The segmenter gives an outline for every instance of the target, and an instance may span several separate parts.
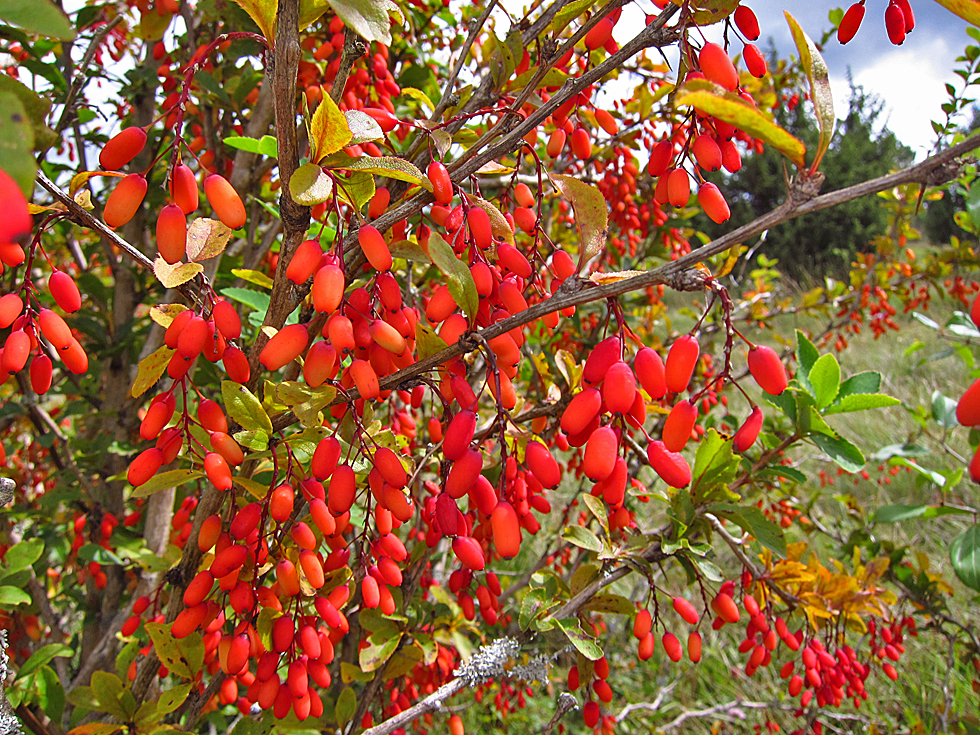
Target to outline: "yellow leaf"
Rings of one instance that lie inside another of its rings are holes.
[[[628,279],[642,274],[644,271],[630,270],[629,271],[611,272],[601,272],[593,273],[590,277],[590,281],[599,285],[613,283]]]
[[[269,40],[270,44],[274,43],[275,36],[274,29],[275,22],[278,5],[278,0],[235,0],[236,3],[246,11],[259,28],[265,37]]]
[[[137,398],[158,381],[165,371],[176,349],[164,345],[139,363],[137,377],[131,389],[130,393],[133,398]]]
[[[156,305],[150,308],[149,315],[154,322],[165,328],[169,327],[176,315],[183,311],[187,310],[187,307],[181,304],[174,303],[170,304]]]
[[[310,126],[311,144],[315,150],[314,161],[318,163],[321,159],[340,150],[352,140],[352,134],[346,117],[329,95],[324,93],[322,100],[313,115]]]
[[[804,143],[776,124],[757,108],[738,96],[708,81],[695,80],[686,84],[678,93],[676,104],[680,106],[690,106],[705,114],[713,116],[735,126],[750,135],[776,148],[800,168],[805,167],[805,156],[806,148]]]
[[[224,250],[232,235],[232,230],[220,221],[207,218],[196,218],[190,225],[187,231],[186,244],[186,251],[188,259],[194,262],[205,260],[216,256]]]
[[[719,272],[713,275],[717,278],[721,278],[728,275],[732,270],[737,262],[740,255],[743,251],[743,246],[740,243],[733,245],[729,252],[725,262]]]
[[[184,263],[180,262],[172,265],[166,263],[163,258],[158,256],[154,262],[154,273],[160,282],[167,288],[173,288],[190,280],[203,271],[204,267],[198,263]]]
[[[937,0],[937,2],[959,17],[976,26],[980,26],[980,3],[976,0]]]

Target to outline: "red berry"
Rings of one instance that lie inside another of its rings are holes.
[[[550,135],[546,148],[547,155],[552,158],[557,158],[561,153],[564,147],[566,139],[566,133],[563,129],[559,128]]]
[[[675,597],[672,601],[672,605],[675,611],[690,625],[696,625],[700,617],[695,607],[686,599],[682,597]]]
[[[679,393],[687,389],[700,353],[699,343],[692,335],[685,335],[674,341],[669,350],[665,368],[666,387],[672,392]]]
[[[743,59],[749,72],[755,77],[760,78],[764,77],[767,72],[767,63],[765,57],[755,44],[746,44],[743,53]]]
[[[49,277],[48,282],[48,288],[56,303],[65,311],[69,313],[73,313],[79,310],[81,305],[81,297],[77,286],[71,277],[59,270],[54,270]]]
[[[286,274],[287,278],[297,285],[305,283],[316,271],[320,263],[323,250],[317,240],[304,240],[295,250],[287,268]]]
[[[648,164],[648,172],[653,178],[658,178],[664,175],[668,170],[672,162],[674,154],[673,142],[668,139],[659,142],[653,147]]]
[[[722,165],[722,161],[721,150],[718,143],[712,135],[708,134],[701,134],[694,141],[691,147],[691,151],[701,168],[708,171],[718,171]]]
[[[186,221],[186,216],[179,206],[175,204],[170,204],[162,209],[158,217],[156,228],[157,247],[160,255],[169,265],[181,260],[185,255],[187,230]]]
[[[604,426],[595,430],[588,440],[581,467],[586,476],[595,482],[600,482],[607,479],[612,473],[618,455],[619,439],[614,430],[608,426]]]
[[[492,245],[492,229],[488,213],[482,207],[471,206],[467,214],[467,221],[471,236],[478,248],[482,251],[488,250]]]
[[[447,205],[451,203],[453,198],[453,185],[447,168],[440,161],[431,161],[427,169],[427,176],[433,188],[433,195],[437,203],[443,205]]]
[[[215,452],[209,452],[205,454],[204,463],[204,470],[209,479],[218,490],[227,490],[231,488],[232,484],[232,479],[230,467],[224,458],[219,454]]]
[[[104,209],[103,217],[107,225],[113,228],[120,227],[132,219],[142,202],[147,190],[147,181],[141,174],[130,174],[122,179],[109,196]]]
[[[667,656],[674,662],[680,661],[683,656],[683,648],[677,636],[670,632],[666,632],[662,638],[662,643]]]
[[[698,416],[698,410],[689,400],[684,400],[675,404],[665,421],[662,433],[663,442],[669,451],[678,452],[682,450],[689,440]]]
[[[758,39],[760,35],[760,28],[758,20],[754,12],[748,7],[744,5],[739,5],[735,10],[733,17],[736,25],[741,33],[750,41],[754,41]]]
[[[19,296],[13,293],[8,293],[0,298],[0,329],[4,329],[10,326],[20,315],[23,310],[23,303]]]
[[[738,74],[732,62],[727,53],[720,45],[709,42],[704,45],[699,53],[699,63],[701,70],[707,78],[733,92],[738,86]]]
[[[692,478],[690,466],[681,454],[669,451],[662,441],[654,440],[648,446],[648,461],[663,481],[672,487],[681,488],[689,484]]]
[[[30,370],[30,377],[32,388],[37,395],[43,395],[50,389],[52,382],[52,360],[46,355],[42,354],[37,356],[31,361]]]
[[[274,371],[278,370],[298,357],[307,347],[309,335],[305,324],[292,324],[284,327],[269,340],[261,352],[259,360],[268,370]]]
[[[667,194],[669,203],[675,207],[682,207],[687,205],[690,198],[690,177],[686,170],[682,168],[675,168],[669,175],[667,181]]]
[[[505,501],[500,501],[493,511],[491,518],[491,525],[493,536],[494,546],[499,554],[504,558],[513,558],[519,553],[522,537],[519,518],[516,511],[512,505]]]
[[[374,227],[370,225],[363,225],[358,232],[358,238],[359,244],[367,260],[376,271],[389,271],[392,265],[392,258],[387,244],[382,234]]]
[[[145,145],[147,138],[147,133],[140,127],[130,127],[124,129],[107,142],[100,153],[99,160],[101,166],[108,171],[118,170],[127,164],[141,152]]]
[[[571,137],[571,148],[574,155],[580,160],[586,160],[592,156],[592,149],[591,140],[588,131],[581,127],[574,130]]]
[[[175,203],[185,215],[189,215],[197,209],[199,204],[199,192],[196,179],[190,168],[185,164],[180,164],[174,168],[171,181],[171,194]]]
[[[773,349],[766,346],[755,346],[749,350],[748,363],[751,374],[761,388],[771,395],[779,395],[785,390],[788,384],[788,378],[783,364],[778,355]]]
[[[886,29],[889,39],[894,45],[900,45],[904,42],[906,35],[906,22],[905,15],[900,7],[892,0],[891,1],[885,11],[884,17]]]
[[[0,221],[0,246],[18,242],[33,229],[33,219],[29,211],[26,198],[14,179],[4,170],[0,167],[0,199],[3,203],[4,213]],[[22,256],[17,264],[12,262],[6,264],[14,266],[24,261]]]
[[[894,3],[902,10],[905,21],[905,30],[906,34],[911,33],[915,25],[915,20],[913,11],[910,4],[909,0],[894,0]]]
[[[242,227],[246,220],[246,213],[244,205],[238,193],[222,175],[212,174],[205,179],[204,186],[205,193],[216,217],[228,227],[234,230]]]
[[[472,571],[482,571],[485,567],[485,559],[479,542],[474,538],[463,536],[457,536],[452,543],[452,548],[454,553],[462,564],[468,569]]]
[[[756,405],[743,424],[734,435],[733,445],[736,451],[741,452],[747,451],[755,442],[761,430],[763,422],[763,415],[760,408]]]
[[[728,220],[731,215],[730,209],[728,204],[718,187],[714,183],[706,182],[700,186],[698,194],[698,201],[707,216],[714,222],[719,224]]]
[[[607,16],[601,20],[589,30],[584,39],[586,48],[591,51],[603,47],[609,40],[612,36],[614,25],[613,19]]]

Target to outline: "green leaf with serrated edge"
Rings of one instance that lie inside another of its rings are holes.
[[[314,164],[319,162],[324,157],[338,151],[351,141],[352,135],[347,119],[329,94],[324,94],[313,115],[310,125],[310,144],[313,151],[311,157]]]
[[[165,288],[174,288],[193,279],[198,274],[203,272],[204,268],[200,263],[186,263],[180,262],[170,265],[162,257],[157,256],[153,265],[154,274]]]
[[[950,546],[950,558],[954,571],[962,583],[974,590],[980,591],[980,525],[975,525],[955,538]]]
[[[92,673],[91,682],[92,692],[101,710],[122,720],[126,721],[126,714],[120,702],[120,697],[123,691],[123,685],[120,679],[114,674],[103,671],[96,671]]]
[[[583,610],[592,612],[632,616],[637,610],[632,603],[624,597],[613,594],[598,594],[593,597],[583,606]]]
[[[349,127],[352,133],[352,138],[349,145],[358,145],[363,143],[381,140],[384,136],[383,130],[374,118],[360,110],[349,110],[344,112]]]
[[[223,401],[229,417],[240,425],[243,429],[262,430],[269,436],[273,433],[271,421],[261,405],[260,401],[246,387],[231,381],[222,381],[221,387]]]
[[[572,176],[548,173],[553,185],[572,206],[579,229],[581,240],[581,246],[577,271],[580,272],[588,262],[605,248],[608,231],[608,213],[605,199],[597,187],[586,183]]]
[[[501,238],[510,245],[515,245],[515,238],[505,217],[495,205],[488,201],[479,197],[473,195],[469,197],[471,204],[477,206],[486,212],[490,220],[492,234]]]
[[[689,80],[678,92],[674,102],[678,106],[689,106],[704,114],[710,115],[728,123],[771,146],[787,157],[793,164],[802,169],[805,165],[805,156],[806,148],[803,142],[775,123],[759,109],[734,93],[730,92],[708,80]]]
[[[16,26],[31,34],[36,34],[70,42],[75,38],[75,33],[64,13],[48,0],[4,0],[0,5],[0,21]]]
[[[261,452],[267,449],[270,435],[263,429],[250,429],[236,432],[233,436],[237,443],[244,448],[257,452]]]
[[[145,483],[134,489],[130,496],[134,498],[145,498],[163,490],[179,486],[192,481],[205,477],[205,472],[187,469],[175,469],[154,475]]]
[[[863,394],[855,393],[844,397],[824,411],[824,415],[830,415],[860,411],[887,407],[901,404],[901,400],[885,394]]]
[[[819,353],[817,349],[801,330],[796,330],[797,343],[796,356],[799,367],[796,378],[805,389],[812,392],[812,387],[806,378],[809,374],[813,366],[819,358]]]
[[[836,398],[839,393],[841,372],[839,364],[835,356],[831,354],[824,354],[814,364],[809,374],[809,381],[813,388],[813,392],[818,408],[823,409],[830,405]]]
[[[423,324],[421,320],[416,323],[415,335],[418,354],[418,358],[422,360],[440,352],[448,347],[445,341],[430,327]]]
[[[575,525],[570,525],[564,529],[562,536],[564,540],[581,548],[591,551],[598,552],[602,550],[603,544],[595,534],[581,526]]]
[[[12,92],[0,92],[0,156],[0,168],[12,177],[26,197],[30,199],[33,191],[37,170],[36,162],[33,153],[34,141],[34,132],[24,107],[17,95]]]
[[[212,258],[224,251],[233,233],[231,229],[218,220],[200,217],[192,221],[187,229],[186,252],[188,259],[195,263]]]
[[[0,606],[14,606],[22,604],[30,604],[32,600],[31,596],[26,592],[18,587],[6,585],[0,587]]]
[[[528,630],[534,620],[545,607],[551,598],[543,587],[534,587],[522,599],[519,617],[519,623],[521,630]]]
[[[472,327],[479,307],[479,296],[470,270],[462,261],[457,258],[451,246],[437,232],[430,232],[428,249],[435,266],[447,277],[447,285],[451,294],[456,302],[467,316]]]
[[[261,287],[271,289],[273,286],[273,280],[267,275],[259,271],[244,269],[232,269],[232,274],[237,277]]]
[[[808,479],[804,473],[798,470],[780,465],[774,465],[760,470],[755,474],[760,477],[778,477],[788,479],[800,484],[806,483]]]
[[[836,463],[846,471],[851,472],[859,472],[864,466],[866,461],[860,450],[849,441],[839,436],[834,437],[823,434],[815,434],[810,437],[819,448],[823,451]]]
[[[295,202],[303,206],[312,206],[326,201],[331,197],[333,190],[333,181],[317,163],[306,163],[295,170],[290,178],[289,185],[290,195]]]
[[[899,522],[922,516],[929,506],[923,505],[893,504],[878,509],[872,518],[872,523],[881,523],[886,524]]]
[[[409,240],[400,240],[390,244],[389,248],[392,258],[428,264],[432,263],[431,259],[422,247],[416,242]]]
[[[328,0],[330,6],[343,21],[345,25],[353,30],[367,42],[378,41],[386,45],[391,45],[392,41],[390,31],[389,12],[397,17],[401,15],[394,3],[383,0]]]
[[[603,529],[607,531],[607,513],[604,504],[602,500],[593,496],[589,493],[583,493],[581,499],[592,514],[599,522]]]
[[[72,657],[74,653],[73,649],[64,644],[56,643],[43,646],[33,653],[30,657],[17,671],[17,678],[21,679],[33,673],[52,660],[57,657]]]
[[[171,359],[176,350],[164,345],[139,362],[137,377],[132,386],[130,392],[131,397],[137,398],[156,383],[164,374]]]
[[[162,692],[157,705],[157,711],[161,714],[166,714],[174,711],[184,702],[194,684],[189,682],[174,686]]]
[[[400,158],[387,156],[364,156],[357,158],[351,158],[341,163],[337,163],[334,167],[346,170],[379,175],[413,184],[419,185],[429,191],[433,190],[431,183],[425,175],[410,162]]]
[[[44,547],[44,543],[42,539],[37,538],[27,539],[16,544],[9,549],[4,557],[3,568],[5,573],[8,573],[26,568],[32,565],[40,559],[43,553]]]
[[[578,618],[568,618],[556,621],[557,625],[565,634],[577,650],[586,658],[592,661],[596,661],[603,657],[603,652],[601,648],[592,637],[588,636],[582,629]]]
[[[691,493],[696,503],[708,493],[712,486],[731,482],[737,474],[741,458],[733,456],[732,449],[733,441],[724,439],[716,429],[709,429],[699,443],[695,459],[695,464],[692,474],[693,479]]]
[[[774,396],[763,392],[761,399],[765,402],[781,410],[794,425],[797,423],[797,396],[800,392],[793,390],[785,390],[781,394]]]
[[[341,692],[338,698],[335,706],[334,715],[338,725],[342,728],[348,723],[353,716],[356,710],[357,704],[356,694],[352,688],[346,687]]]
[[[144,627],[153,643],[156,654],[162,663],[167,666],[171,673],[186,679],[191,679],[195,676],[187,659],[181,650],[179,643],[172,635],[169,624],[149,622]]]
[[[732,521],[749,533],[765,547],[769,549],[782,558],[786,557],[786,541],[782,530],[779,525],[767,518],[760,508],[750,506],[745,507],[719,503],[710,505],[707,509],[714,514]]]
[[[834,109],[833,96],[830,88],[828,68],[817,47],[789,12],[783,11],[799,53],[802,66],[810,84],[810,99],[813,105],[817,120],[819,132],[819,139],[810,170],[816,171],[832,140],[836,124],[836,115]]]

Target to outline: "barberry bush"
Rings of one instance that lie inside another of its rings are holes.
[[[865,18],[865,2],[831,13],[829,28],[804,29],[786,12],[795,50],[781,60],[754,45],[765,32],[751,7],[733,0],[508,4],[421,0],[134,0],[62,10],[46,0],[7,0],[0,9],[0,264],[0,462],[15,494],[2,519],[0,599],[10,658],[6,695],[24,727],[40,735],[233,731],[236,735],[275,732],[631,731],[742,717],[745,731],[973,730],[980,664],[975,611],[957,601],[980,591],[980,527],[976,526],[980,385],[973,361],[980,334],[976,251],[969,240],[924,244],[914,228],[917,213],[952,187],[968,202],[955,224],[976,236],[975,138],[956,132],[979,53],[974,29],[931,156],[906,169],[838,191],[822,191],[821,160],[833,141],[836,118],[822,46],[852,41]],[[787,288],[760,235],[799,215],[876,195],[890,230],[855,257],[845,281],[814,275],[812,290]],[[767,148],[785,158],[784,203],[711,241],[692,225],[701,214],[723,227],[730,215],[725,178]],[[903,394],[877,357],[899,352],[901,330],[917,330],[907,356],[944,341],[917,369],[960,361],[933,395]],[[901,44],[916,24],[909,0],[890,0],[881,32],[865,28],[856,44]],[[915,717],[893,703],[925,691],[923,656],[940,648],[944,683]],[[820,132],[810,148],[775,122],[773,110],[803,105]],[[976,4],[943,0],[951,11],[980,24]]]

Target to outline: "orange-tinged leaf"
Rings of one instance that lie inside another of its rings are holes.
[[[635,276],[641,275],[644,271],[630,270],[629,271],[609,272],[599,272],[593,273],[590,277],[590,281],[599,285],[614,283],[631,278]]]
[[[327,156],[338,151],[350,142],[353,136],[346,117],[329,95],[325,93],[314,113],[310,125],[311,144],[315,152],[313,159],[315,163]]]
[[[937,0],[938,3],[959,17],[976,26],[980,26],[980,2],[977,0]]]
[[[176,350],[164,345],[142,360],[139,364],[137,377],[130,391],[131,397],[137,398],[158,381],[165,371],[172,357]]]
[[[232,235],[232,230],[220,221],[207,218],[198,218],[191,222],[187,230],[186,251],[188,259],[196,263],[216,256],[224,250]]]
[[[691,106],[705,114],[710,115],[729,123],[778,150],[801,169],[805,166],[805,156],[806,148],[804,143],[776,124],[760,110],[733,93],[724,90],[719,86],[704,80],[694,80],[687,83],[678,93],[676,100],[677,105]]]

